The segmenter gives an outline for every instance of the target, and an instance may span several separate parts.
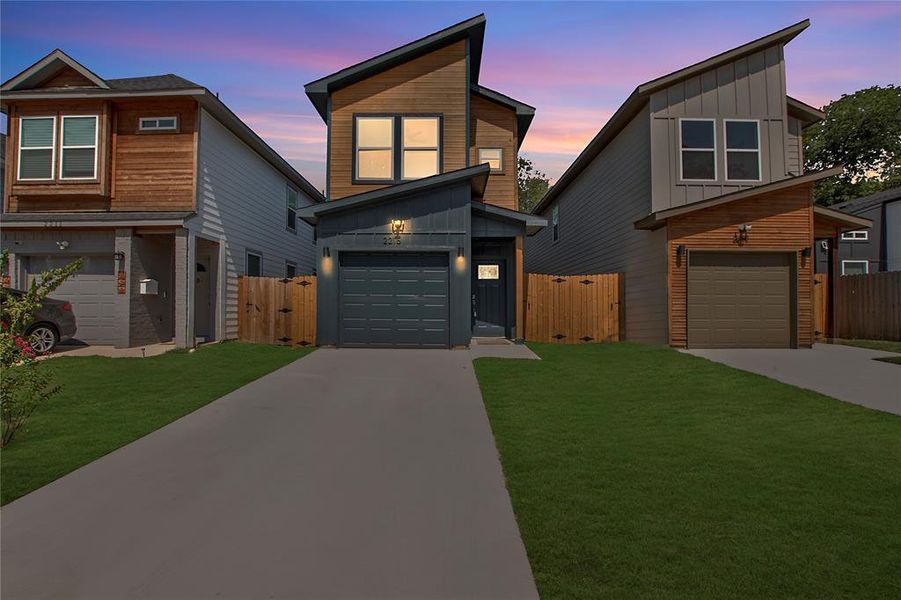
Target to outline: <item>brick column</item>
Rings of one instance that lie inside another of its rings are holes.
[[[189,348],[194,347],[195,341],[193,321],[193,296],[194,288],[195,236],[185,228],[178,228],[175,234],[174,252],[175,266],[174,297],[175,317],[175,343],[177,348]]]
[[[131,270],[133,241],[131,228],[120,228],[115,230],[115,242],[114,253],[124,255],[123,259],[114,260],[117,278],[117,290],[114,307],[117,328],[114,344],[116,348],[128,348],[130,344],[130,325],[131,282],[132,274]],[[121,293],[120,285],[118,278],[124,271],[125,281],[124,293]]]

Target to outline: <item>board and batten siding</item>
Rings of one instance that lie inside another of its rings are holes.
[[[785,153],[786,155],[786,171],[788,175],[795,176],[802,175],[804,171],[803,166],[803,141],[802,124],[800,120],[794,117],[789,116],[787,123],[787,132]]]
[[[284,277],[286,261],[296,262],[298,273],[312,273],[315,265],[315,248],[311,226],[298,219],[296,234],[286,228],[286,198],[288,182],[286,177],[207,112],[201,111],[198,157],[198,183],[197,216],[188,222],[187,228],[197,236],[224,243],[226,268],[224,326],[226,339],[237,337],[237,316],[238,278],[245,273],[245,253],[248,249],[262,255],[262,276]],[[299,208],[313,203],[311,199],[298,189]]]
[[[783,49],[781,43],[672,85],[654,93],[650,96],[653,187],[653,212],[692,203],[785,178],[795,166],[787,160],[788,130]],[[716,118],[717,181],[702,183],[680,181],[679,118]],[[725,158],[724,119],[758,119],[760,123],[761,182],[730,182],[726,180]]]
[[[633,223],[649,214],[651,205],[650,124],[649,112],[646,106],[595,159],[591,162],[542,215],[550,224],[525,242],[525,272],[563,275],[580,274],[625,273],[625,339],[653,343],[667,343],[666,233],[664,229],[649,232],[635,229]],[[551,216],[554,205],[559,205],[559,240],[554,243]]]

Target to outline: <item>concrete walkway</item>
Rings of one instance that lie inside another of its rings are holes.
[[[146,599],[261,598],[493,598],[525,599],[538,597],[516,524],[469,355],[466,351],[321,350],[232,393],[198,411],[2,508],[2,597],[6,600],[25,598]]]
[[[878,357],[894,356],[890,353],[842,345],[816,344],[812,349],[699,349],[686,352],[740,369],[756,373],[796,386],[816,391],[828,396],[874,409],[901,415],[901,366],[874,360]]]

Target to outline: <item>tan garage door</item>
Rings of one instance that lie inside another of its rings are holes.
[[[698,348],[722,348],[729,347],[746,348],[791,347],[791,267],[788,253],[718,253],[692,252],[689,260],[687,310],[688,332],[688,346]]]

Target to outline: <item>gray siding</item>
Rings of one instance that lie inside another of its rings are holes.
[[[896,271],[901,270],[901,200],[896,200],[885,204],[885,245],[886,267],[886,271]]]
[[[198,216],[187,223],[188,229],[197,235],[224,243],[226,276],[225,285],[225,338],[237,337],[237,277],[245,273],[245,252],[248,248],[263,256],[263,276],[284,276],[286,261],[296,262],[298,274],[312,273],[315,265],[315,247],[312,240],[312,228],[298,219],[296,234],[286,229],[286,197],[288,181],[281,173],[206,112],[202,110],[198,155]],[[299,208],[313,202],[299,190]]]
[[[786,142],[786,170],[788,175],[797,176],[803,174],[803,146],[802,123],[796,118],[792,117],[788,117],[787,135]]]
[[[698,201],[785,178],[790,171],[786,150],[788,133],[783,49],[779,44],[656,92],[650,97],[653,183],[653,212]],[[716,118],[717,181],[709,183],[685,183],[680,181],[679,162],[679,118]],[[761,180],[758,184],[726,182],[724,130],[723,118],[754,119],[760,120]]]
[[[525,268],[528,273],[568,274],[625,273],[625,329],[627,339],[655,343],[667,343],[667,330],[665,229],[652,232],[635,230],[633,223],[648,214],[651,210],[650,116],[646,106],[623,130],[580,174],[555,201],[559,206],[559,241],[553,242],[551,225],[525,240]],[[550,221],[553,204],[542,215]]]

